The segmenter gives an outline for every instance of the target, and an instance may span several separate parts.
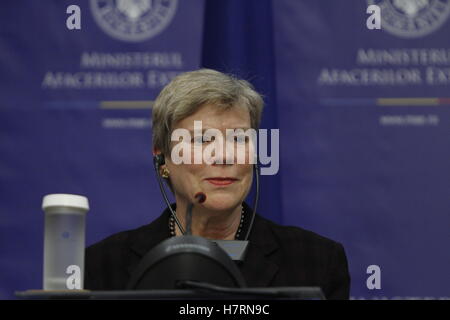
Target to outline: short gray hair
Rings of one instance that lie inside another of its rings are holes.
[[[211,104],[226,109],[238,105],[247,108],[250,115],[251,127],[255,129],[259,128],[264,101],[262,97],[248,81],[240,79],[232,75],[226,74],[210,69],[200,69],[200,70],[183,73],[174,78],[169,84],[165,86],[158,96],[154,104],[152,114],[153,146],[167,155],[170,151],[170,137],[172,130],[173,124],[187,117],[196,112],[199,108],[205,104]]]

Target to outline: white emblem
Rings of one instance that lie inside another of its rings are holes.
[[[95,20],[102,30],[114,38],[125,41],[134,42],[138,42],[148,40],[163,31],[171,22],[176,12],[178,0],[90,0],[91,10]]]
[[[450,14],[450,0],[367,0],[368,5],[378,5],[381,9],[381,28],[386,31],[396,36],[406,38],[415,38],[428,35],[440,28],[447,20]]]

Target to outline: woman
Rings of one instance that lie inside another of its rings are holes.
[[[207,196],[206,201],[195,207],[191,228],[192,234],[210,239],[243,239],[249,228],[252,210],[244,201],[251,188],[253,176],[252,154],[253,150],[252,139],[237,137],[220,144],[215,140],[205,136],[205,132],[198,132],[196,127],[200,123],[203,130],[214,129],[217,134],[227,137],[227,130],[247,129],[258,129],[264,101],[248,82],[213,70],[204,69],[179,75],[163,89],[155,102],[153,110],[153,154],[165,157],[159,168],[161,176],[167,181],[175,196],[176,203],[173,207],[183,229],[187,229],[185,213],[189,203],[196,203],[195,194],[200,191]],[[239,267],[249,287],[286,286],[320,286],[328,299],[348,299],[350,281],[345,253],[342,245],[301,228],[280,226],[257,215],[249,236],[249,248],[244,261]],[[116,234],[88,248],[86,252],[85,288],[95,290],[124,290],[131,273],[145,253],[159,243],[169,237],[183,235],[167,208],[160,217],[150,224],[137,229]],[[171,139],[176,132],[189,133],[192,139]],[[204,152],[208,145],[220,146],[209,154]],[[200,155],[201,162],[185,161],[180,163],[180,159],[194,159]],[[244,149],[245,163],[239,162],[237,158]],[[245,146],[239,150],[238,144]]]

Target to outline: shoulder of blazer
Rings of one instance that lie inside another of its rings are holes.
[[[325,294],[328,299],[349,299],[350,278],[345,250],[342,244],[313,232],[299,227],[279,225],[260,216],[255,219],[255,229],[265,230],[266,238],[271,239],[276,242],[278,249],[274,252],[275,256],[273,259],[276,263],[283,264],[293,270],[309,270],[315,274]],[[256,232],[260,238],[262,233]],[[268,234],[270,229],[271,236]]]

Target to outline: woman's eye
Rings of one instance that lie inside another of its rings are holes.
[[[249,137],[246,135],[237,135],[239,136],[234,136],[234,141],[241,144],[243,143],[247,143],[249,141]]]
[[[203,141],[202,137],[200,137],[196,136],[198,137],[193,137],[191,141],[193,143],[197,144],[201,144],[203,142],[202,139]]]
[[[207,143],[211,141],[214,141],[214,137],[212,137],[209,139],[204,136],[199,136],[192,138],[191,142],[198,144],[202,144]]]

